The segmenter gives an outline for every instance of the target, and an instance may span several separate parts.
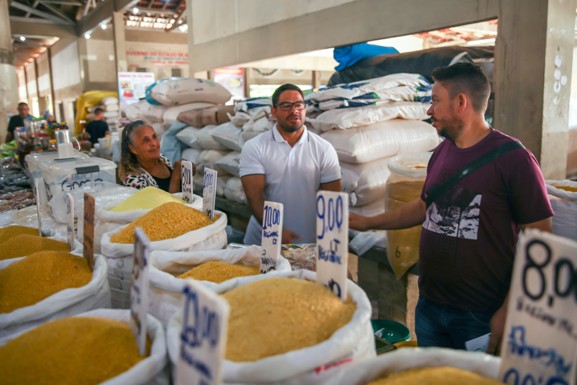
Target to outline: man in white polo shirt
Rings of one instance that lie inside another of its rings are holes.
[[[243,187],[252,216],[247,227],[244,240],[245,244],[261,244],[262,218],[265,200],[279,202],[284,205],[284,213],[282,243],[314,243],[316,238],[316,193],[320,190],[341,191],[341,171],[336,152],[330,143],[316,134],[308,131],[304,124],[306,111],[303,93],[300,88],[292,84],[284,84],[273,93],[271,113],[277,122],[271,131],[265,132],[245,143],[242,150],[239,169]]]

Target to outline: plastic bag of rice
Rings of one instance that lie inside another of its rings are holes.
[[[462,351],[440,348],[405,348],[354,364],[341,371],[327,382],[328,385],[386,385],[407,384],[446,385],[456,384],[479,385],[493,385],[502,383],[497,380],[501,359],[484,353]]]
[[[149,384],[168,384],[167,375],[162,371],[167,362],[164,331],[158,320],[149,315],[147,319],[147,332],[149,345],[145,356],[140,356],[135,339],[129,327],[130,311],[99,309],[74,316],[61,318],[46,323],[12,337],[0,344],[0,384],[89,384],[124,385]]]
[[[170,318],[182,305],[183,298],[182,291],[186,280],[178,277],[197,266],[202,267],[211,262],[223,262],[232,267],[225,272],[221,271],[201,272],[195,279],[201,280],[203,284],[215,291],[221,286],[222,282],[232,278],[225,279],[225,273],[233,277],[241,274],[234,269],[235,264],[240,264],[244,267],[252,267],[256,269],[255,275],[259,273],[260,259],[263,249],[259,246],[254,245],[246,247],[232,249],[210,250],[172,251],[153,251],[150,256],[150,264],[149,277],[150,281],[149,298],[149,312],[160,320],[166,327]],[[277,272],[291,271],[291,265],[286,258],[279,256],[276,267]],[[203,274],[206,279],[201,279]]]
[[[228,339],[223,366],[223,383],[228,384],[323,384],[343,367],[357,361],[375,356],[374,337],[370,322],[371,310],[370,304],[364,291],[351,281],[348,281],[349,300],[343,302],[322,285],[316,283],[316,273],[300,270],[291,272],[269,274],[226,281],[218,290],[231,304]],[[182,321],[182,309],[171,318],[167,331],[168,350],[171,362],[176,363],[178,359]],[[253,327],[257,319],[267,326],[263,329]],[[249,319],[236,312],[243,308]],[[262,316],[272,319],[262,321]]]
[[[58,256],[48,254],[54,253],[43,251],[24,258],[0,261],[0,277],[1,285],[0,290],[6,297],[6,312],[0,312],[0,341],[8,336],[30,328],[49,320],[79,313],[98,308],[110,307],[110,290],[107,278],[107,269],[106,262],[102,256],[97,254],[94,257],[95,263],[93,273],[80,273],[79,281],[66,288],[61,287],[63,279],[62,274],[72,275],[73,270],[82,269],[81,265],[85,262],[81,256],[65,253],[55,253],[70,255],[66,258],[68,267],[64,268]],[[30,286],[30,297],[23,292],[25,286]],[[41,288],[45,295],[40,295]]]

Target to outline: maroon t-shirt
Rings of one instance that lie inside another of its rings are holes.
[[[499,308],[508,292],[516,246],[520,225],[542,220],[554,214],[549,202],[543,177],[536,159],[527,149],[519,148],[508,152],[478,169],[454,185],[428,207],[420,241],[420,294],[432,301],[466,311],[491,312]],[[444,140],[434,152],[429,162],[426,179],[421,197],[425,201],[428,192],[479,157],[502,144],[515,139],[493,129],[490,134],[480,142],[468,149],[458,149],[451,140]]]

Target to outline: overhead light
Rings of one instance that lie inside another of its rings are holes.
[[[182,24],[178,27],[181,32],[186,32],[188,29],[188,25],[186,24]]]
[[[84,35],[85,39],[87,39],[87,40],[91,38],[91,34],[88,32],[87,31]]]
[[[136,15],[137,14],[139,13],[139,9],[138,7],[134,7],[132,10],[132,13]]]
[[[24,42],[26,39],[26,37],[24,36],[20,36],[20,39],[19,37],[20,41]]]
[[[102,22],[100,25],[100,26],[102,30],[106,30],[107,28],[107,24],[106,22]]]

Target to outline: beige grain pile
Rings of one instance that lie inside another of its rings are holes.
[[[502,383],[496,380],[488,378],[466,370],[447,366],[440,367],[424,368],[413,369],[392,374],[386,377],[371,382],[366,385],[466,385],[502,385]]]
[[[165,191],[153,186],[150,186],[138,191],[115,207],[109,210],[113,212],[123,212],[141,209],[153,209],[160,206],[165,203],[172,202],[184,204],[184,202],[180,199]]]
[[[42,251],[31,254],[26,258],[11,264],[0,270],[0,313],[8,313],[20,308],[33,305],[50,296],[65,289],[85,286],[93,277],[85,258],[65,252],[47,251]]]
[[[226,359],[237,362],[255,361],[267,357],[315,345],[326,340],[337,330],[349,323],[356,309],[356,305],[351,301],[344,302],[322,285],[301,279],[279,277],[260,280],[231,290],[223,295],[230,305]]]
[[[18,235],[24,234],[33,235],[39,235],[38,229],[24,226],[17,225],[8,226],[0,229],[0,244]]]
[[[36,230],[36,234],[19,234],[5,241],[0,244],[0,260],[15,258],[26,256],[39,251],[45,251],[50,250],[54,251],[69,252],[70,250],[68,243],[59,241],[52,239],[39,236]]]
[[[258,267],[248,266],[237,264],[231,264],[220,261],[209,261],[199,265],[176,277],[182,279],[191,279],[207,281],[216,283],[220,283],[233,278],[244,276],[248,276],[260,274],[260,270]]]
[[[0,385],[22,385],[26,384],[43,385],[73,385],[80,384],[87,385],[98,384],[125,372],[145,358],[139,355],[135,339],[127,324],[103,318],[81,317],[68,317],[46,323],[31,330],[4,345],[0,350]]]
[[[145,214],[117,233],[113,234],[110,238],[111,242],[128,244],[134,242],[134,231],[135,227],[141,227],[151,241],[158,241],[177,237],[191,231],[196,230],[209,225],[213,223],[208,216],[200,211],[183,204],[173,202],[169,202],[158,207]]]

